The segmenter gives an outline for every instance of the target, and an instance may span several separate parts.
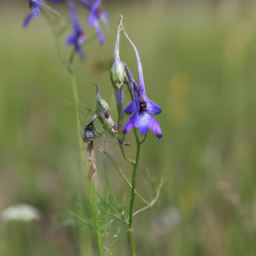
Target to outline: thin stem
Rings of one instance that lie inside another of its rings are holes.
[[[94,183],[89,180],[88,171],[88,157],[86,152],[84,148],[83,142],[81,138],[82,128],[79,120],[79,111],[78,104],[76,104],[76,112],[78,131],[80,147],[80,148],[83,164],[85,168],[86,174],[86,181],[89,193],[89,195],[91,206],[91,210],[93,219],[94,227],[95,227],[94,231],[96,238],[99,255],[101,256],[103,255],[102,250],[101,241],[101,237],[97,220],[97,213],[95,196],[94,189]],[[76,78],[74,73],[71,68],[69,71],[71,77],[71,81],[73,92],[75,102],[79,102],[78,92],[77,89]]]
[[[136,139],[137,147],[136,158],[136,162],[133,168],[132,179],[132,189],[130,206],[129,219],[129,224],[128,229],[130,241],[131,254],[132,256],[136,256],[135,250],[135,246],[133,232],[133,212],[135,199],[136,195],[135,190],[136,186],[137,172],[139,162],[140,154],[140,145],[141,147],[140,140],[140,134],[137,128],[133,128],[134,134]]]
[[[53,29],[53,27],[50,19],[47,14],[43,12],[48,23],[53,33],[55,41],[58,56],[61,62],[66,65],[70,75],[72,88],[73,92],[73,95],[76,107],[76,116],[78,132],[80,149],[82,159],[86,174],[86,181],[89,193],[89,197],[91,205],[91,210],[93,219],[94,227],[94,231],[96,238],[97,245],[99,253],[100,256],[103,256],[101,240],[101,237],[99,227],[97,220],[97,213],[95,196],[94,189],[94,183],[89,180],[88,169],[88,157],[86,152],[84,148],[83,142],[81,138],[82,130],[79,113],[79,104],[78,106],[79,100],[76,79],[73,69],[73,63],[75,52],[73,49],[70,57],[69,61],[65,60],[65,59],[62,54],[59,43],[58,36]]]
[[[143,208],[137,211],[133,214],[133,217],[139,213],[145,210],[146,210],[154,205],[158,199],[158,198],[160,194],[160,190],[162,187],[166,179],[162,179],[160,182],[160,183],[157,189],[155,198],[152,200],[150,204]]]
[[[71,55],[70,56],[69,63],[73,63],[73,61],[75,53],[75,49],[73,49]]]
[[[65,59],[62,55],[62,54],[59,43],[58,36],[55,32],[53,28],[52,23],[49,17],[45,11],[43,10],[41,10],[41,11],[45,18],[50,28],[51,29],[54,36],[56,48],[57,50],[57,54],[59,58],[60,61],[64,64],[65,64],[69,71],[70,69],[71,71],[71,63],[66,60]],[[62,34],[61,32],[60,34]]]
[[[135,161],[130,159],[127,157],[126,156],[125,152],[122,145],[119,143],[119,145],[121,152],[123,156],[126,161],[133,165],[135,164]]]
[[[140,144],[143,144],[146,139],[147,135],[146,133],[144,136],[144,137],[140,142]]]
[[[132,185],[131,184],[124,174],[123,172],[117,165],[113,159],[107,152],[102,149],[98,149],[107,156],[118,172],[124,179],[128,186],[132,189]],[[147,202],[136,190],[135,188],[135,194],[145,203],[146,203],[149,207],[151,203]]]

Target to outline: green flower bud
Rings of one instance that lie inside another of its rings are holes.
[[[97,95],[96,112],[97,116],[102,125],[104,130],[108,132],[110,135],[115,136],[116,131],[117,133],[116,126],[110,115],[110,109],[108,104],[99,94],[98,86],[95,83],[97,90]]]
[[[120,89],[124,81],[125,73],[125,68],[124,63],[120,60],[119,51],[120,36],[120,32],[121,28],[120,27],[120,22],[118,25],[117,36],[115,44],[114,55],[114,61],[111,68],[110,73],[111,80],[114,87],[114,88],[119,89]]]
[[[114,57],[114,61],[111,68],[110,72],[110,76],[112,84],[114,89],[118,113],[118,130],[121,126],[124,115],[123,108],[123,89],[122,85],[123,85],[126,74],[125,65],[120,59],[119,52],[120,32],[121,28],[120,27],[120,21],[118,25],[116,44],[115,42]]]
[[[123,84],[125,75],[125,67],[123,62],[119,60],[115,60],[111,67],[110,74],[111,80],[114,87],[114,88],[119,89],[120,89]]]

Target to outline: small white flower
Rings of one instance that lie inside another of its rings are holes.
[[[32,205],[24,204],[18,204],[16,205],[12,205],[7,208],[1,212],[1,219],[5,221],[17,220],[20,221],[28,222],[34,220],[38,220],[41,218],[41,214],[39,210],[33,206]]]

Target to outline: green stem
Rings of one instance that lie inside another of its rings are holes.
[[[134,134],[136,139],[137,147],[136,157],[136,161],[133,168],[132,179],[132,189],[130,206],[129,219],[129,223],[128,230],[130,242],[131,254],[132,256],[136,256],[135,249],[134,237],[133,232],[133,212],[135,199],[136,195],[135,191],[136,185],[137,171],[139,162],[140,154],[140,145],[141,147],[140,140],[140,134],[138,129],[137,128],[133,128]]]
[[[126,161],[133,165],[135,164],[135,161],[130,159],[127,157],[126,156],[125,152],[122,145],[119,143],[119,145],[121,152],[123,156]]]
[[[101,243],[101,237],[99,227],[97,220],[97,213],[95,196],[94,189],[94,183],[89,180],[88,169],[88,157],[85,149],[84,148],[83,142],[81,138],[82,128],[79,120],[79,111],[78,104],[76,104],[76,112],[78,131],[80,148],[83,164],[85,168],[86,176],[86,181],[89,193],[89,200],[90,198],[92,216],[95,229],[94,230],[95,235],[99,254],[101,256],[103,255]],[[79,102],[76,79],[74,72],[70,68],[69,71],[71,77],[71,81],[73,92],[74,100],[75,102]]]
[[[103,256],[102,250],[101,237],[99,227],[97,220],[97,216],[96,203],[94,191],[94,183],[89,180],[88,169],[88,157],[81,138],[82,130],[82,128],[80,122],[79,109],[78,104],[74,104],[76,105],[76,115],[78,131],[80,149],[81,155],[85,170],[86,177],[86,181],[89,193],[89,197],[91,205],[91,209],[94,225],[94,231],[96,238],[97,245],[99,253],[100,256]],[[45,15],[45,17],[54,35],[57,52],[59,58],[62,63],[65,64],[69,72],[71,79],[72,88],[73,92],[74,100],[77,103],[79,103],[79,99],[78,95],[76,79],[73,69],[73,62],[75,53],[74,49],[72,52],[69,61],[66,60],[62,55],[58,39],[58,35],[56,34],[54,30],[50,19],[46,13],[42,10],[42,11]]]
[[[124,174],[122,170],[121,170],[113,159],[107,152],[102,149],[98,149],[107,156],[118,172],[124,179],[128,186],[132,189],[132,185],[131,184]],[[147,202],[136,190],[135,188],[135,194],[145,203],[146,203],[149,207],[151,203]]]

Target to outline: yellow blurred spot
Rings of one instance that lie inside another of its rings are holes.
[[[171,118],[172,118],[178,122],[182,122],[186,119],[188,114],[187,105],[186,95],[187,95],[191,85],[190,79],[187,75],[183,73],[180,73],[173,76],[170,81],[169,88],[170,96],[169,107],[170,111],[169,111]]]
[[[224,44],[224,54],[225,60],[229,63],[236,63],[241,62],[244,56],[245,50],[245,48],[254,35],[255,33],[255,29],[253,23],[249,20],[244,20],[237,24],[230,32],[227,36],[227,37]]]
[[[186,74],[180,73],[175,75],[171,78],[170,85],[171,93],[176,96],[183,96],[187,94],[189,90],[190,86],[190,79]]]

